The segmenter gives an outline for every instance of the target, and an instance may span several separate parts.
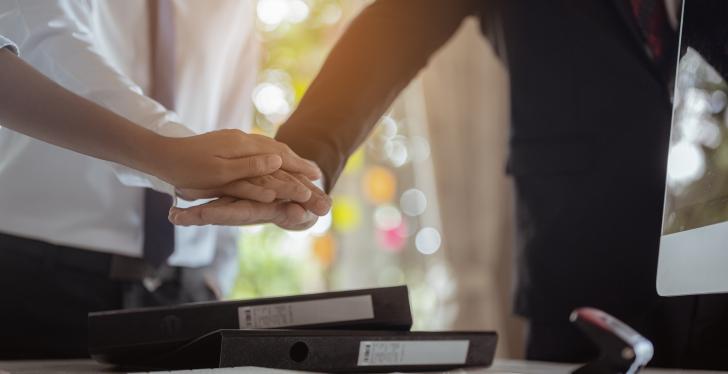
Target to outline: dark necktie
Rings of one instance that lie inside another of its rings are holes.
[[[151,83],[150,96],[168,109],[174,110],[174,38],[174,25],[173,10],[171,0],[148,0],[148,7],[150,34],[150,61]],[[174,251],[175,243],[175,236],[174,227],[168,220],[168,213],[172,203],[172,198],[165,194],[149,189],[145,189],[144,200],[144,230],[143,259],[154,268],[158,268],[165,263]]]
[[[672,70],[676,57],[673,52],[676,45],[676,33],[669,24],[665,2],[664,0],[629,0],[630,5],[637,24],[652,58],[665,76],[669,77],[675,73]]]

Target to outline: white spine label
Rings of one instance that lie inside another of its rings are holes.
[[[239,325],[240,329],[257,329],[287,327],[369,319],[374,318],[373,304],[371,295],[355,296],[285,303],[259,305],[248,307],[238,307]]]
[[[405,365],[450,365],[465,364],[469,347],[469,340],[434,340],[424,341],[364,341],[360,342],[357,366],[382,366]]]

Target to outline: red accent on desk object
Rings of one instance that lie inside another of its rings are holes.
[[[570,321],[579,327],[599,349],[600,356],[594,361],[574,371],[573,374],[634,374],[640,371],[652,358],[654,351],[653,344],[630,327],[614,317],[598,309],[585,307],[577,309],[570,316]]]

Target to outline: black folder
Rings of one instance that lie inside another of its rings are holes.
[[[144,308],[90,313],[88,318],[89,332],[89,352],[95,359],[109,363],[128,362],[132,360],[142,361],[177,348],[192,340],[214,331],[228,329],[302,328],[310,329],[383,330],[409,330],[412,324],[407,286],[391,287],[249,300],[194,303],[170,307]]]
[[[251,366],[295,370],[333,372],[392,372],[446,370],[469,367],[486,367],[492,364],[498,336],[495,332],[418,332],[384,331],[285,330],[220,330],[199,338],[176,350],[138,367],[148,369],[194,369]]]

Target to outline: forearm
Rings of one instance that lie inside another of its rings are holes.
[[[348,156],[360,145],[378,119],[398,95],[426,64],[432,54],[444,44],[456,31],[464,18],[474,12],[476,2],[471,0],[379,0],[365,9],[352,23],[333,49],[322,69],[303,98],[298,108],[279,132],[276,138],[288,144],[303,157],[317,162],[326,176],[328,190],[334,184]]]
[[[152,167],[145,160],[155,159],[150,153],[158,150],[158,144],[162,137],[133,123],[126,119],[68,91],[44,76],[13,54],[6,50],[1,50],[0,58],[0,103],[0,125],[46,142],[94,157],[114,162],[149,173],[153,172]]]

